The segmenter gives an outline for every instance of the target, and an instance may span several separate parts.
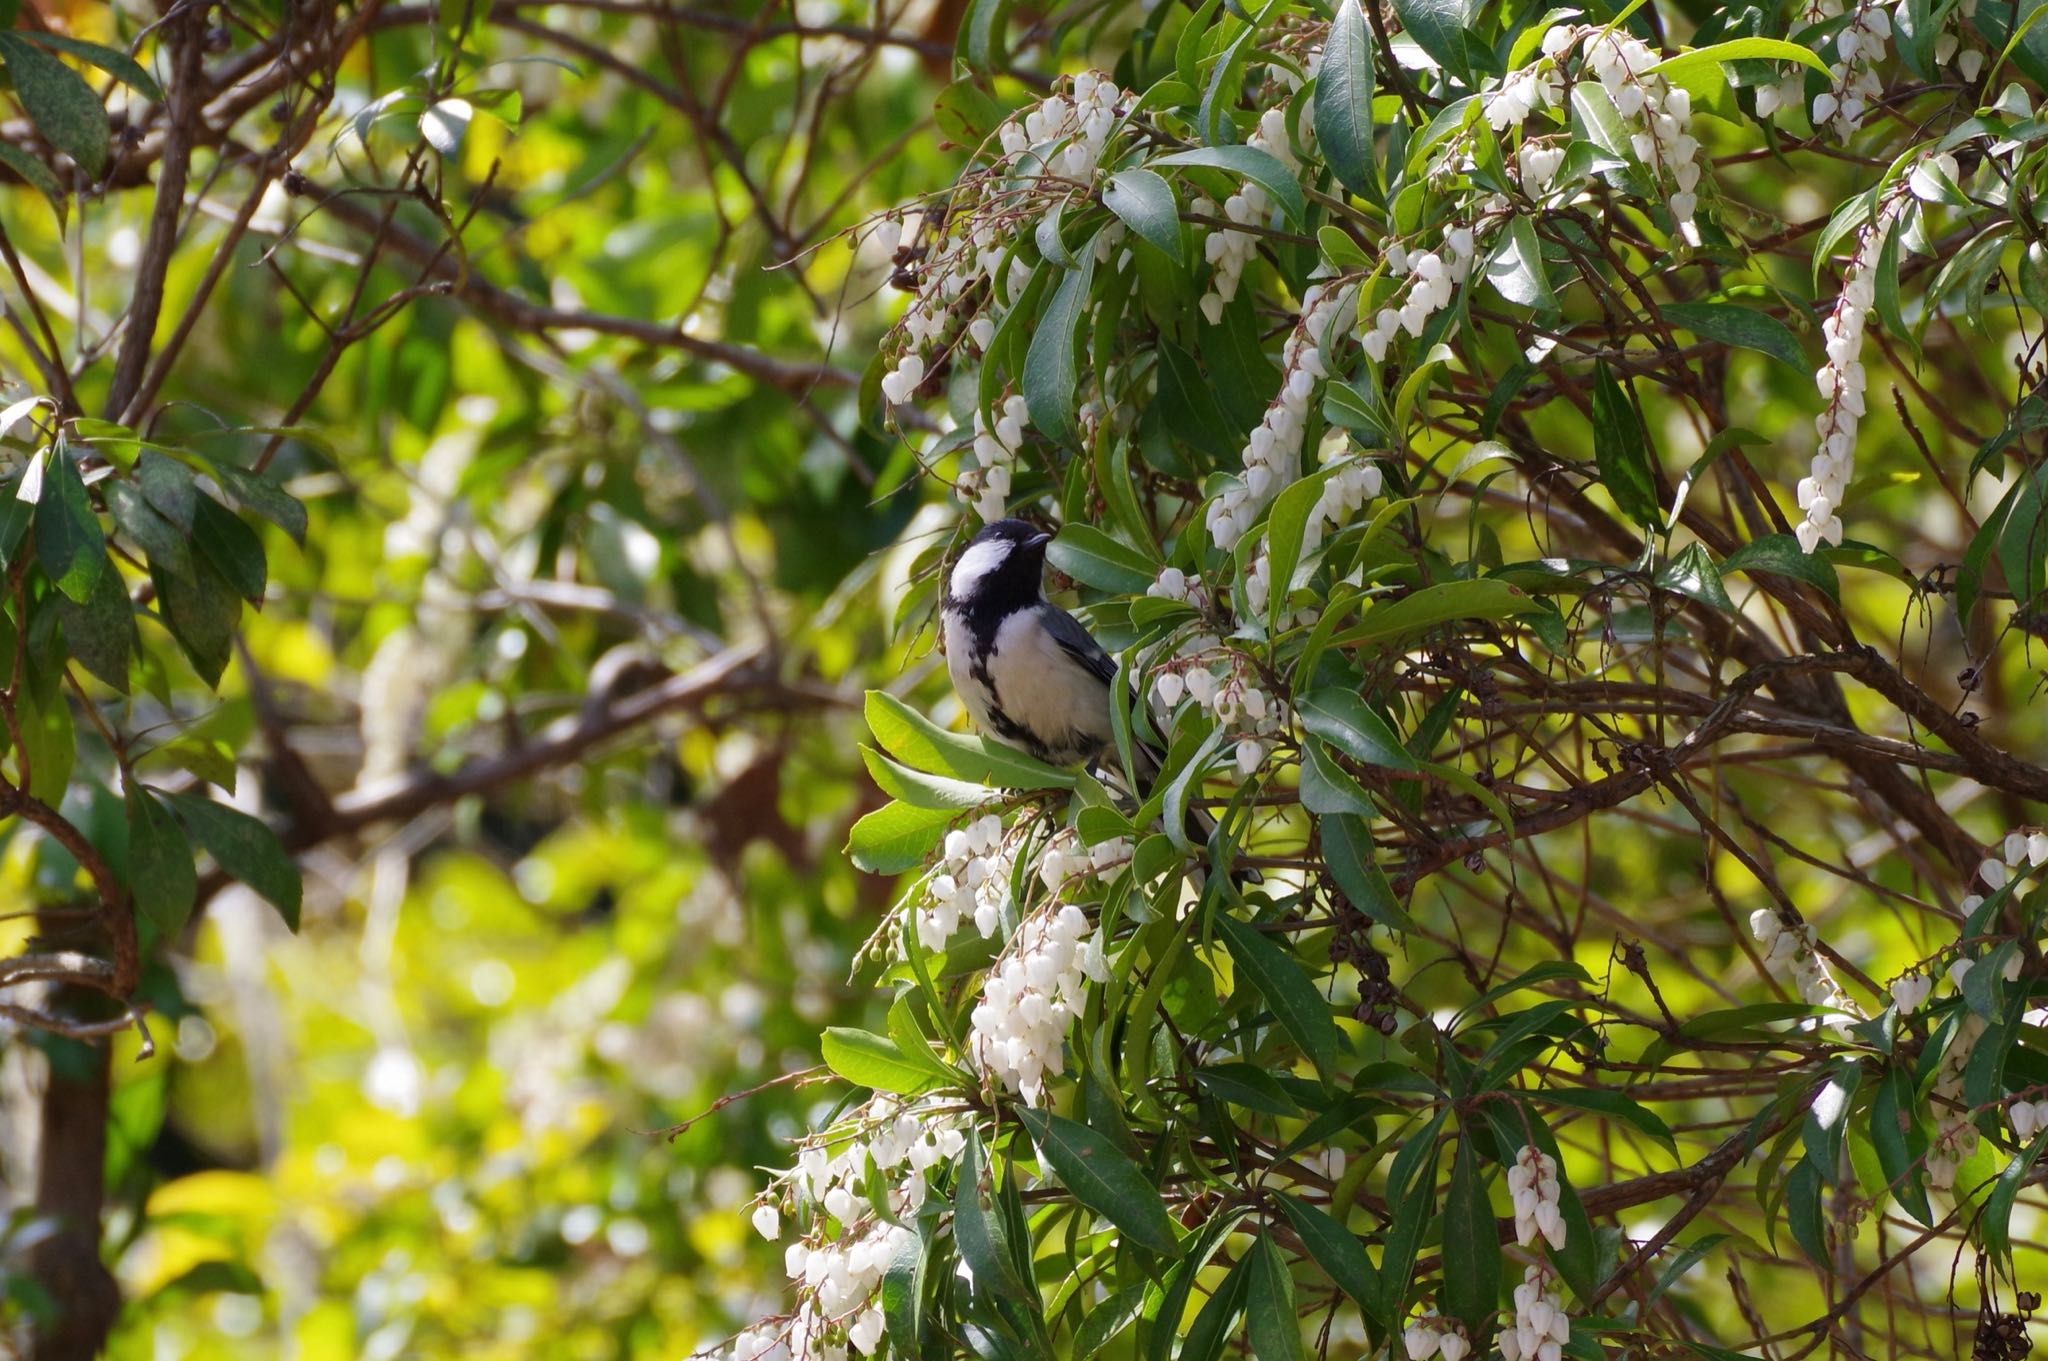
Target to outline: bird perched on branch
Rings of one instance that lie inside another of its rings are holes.
[[[1112,755],[1111,691],[1118,665],[1077,619],[1043,598],[1042,580],[1047,548],[1053,536],[1021,520],[1008,518],[988,523],[955,559],[940,602],[943,641],[953,685],[980,731],[1052,765],[1071,766],[1096,763]],[[1164,754],[1147,744],[1133,741],[1133,759],[1139,770],[1127,772],[1136,795],[1159,773]],[[1186,825],[1191,840],[1204,845],[1215,824],[1205,813],[1189,808]]]

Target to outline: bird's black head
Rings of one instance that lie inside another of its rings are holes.
[[[952,563],[947,580],[944,600],[948,605],[979,613],[1005,613],[1039,601],[1046,548],[1052,536],[1019,519],[1003,519],[986,525]]]

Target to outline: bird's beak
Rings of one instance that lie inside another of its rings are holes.
[[[1050,542],[1054,536],[1049,533],[1039,533],[1026,541],[1026,548],[1039,548]]]

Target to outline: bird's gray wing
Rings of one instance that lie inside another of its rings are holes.
[[[1062,650],[1084,668],[1099,678],[1106,686],[1113,681],[1117,668],[1116,662],[1075,618],[1057,607],[1047,604],[1041,607],[1044,626]]]

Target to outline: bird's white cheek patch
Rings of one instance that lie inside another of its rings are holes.
[[[983,580],[1002,566],[1012,550],[1012,542],[1004,539],[995,539],[975,544],[964,551],[953,569],[950,580],[950,593],[956,599],[967,599],[972,597]]]

